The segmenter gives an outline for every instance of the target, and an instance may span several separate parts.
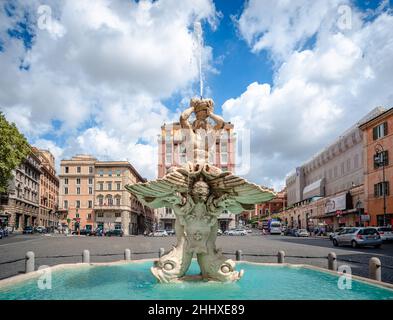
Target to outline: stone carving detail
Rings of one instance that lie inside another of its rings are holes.
[[[235,263],[222,255],[221,251],[216,249],[215,242],[217,236],[218,224],[217,217],[225,210],[235,213],[239,213],[245,210],[254,210],[254,203],[260,203],[271,200],[275,195],[272,191],[248,182],[244,179],[236,176],[229,172],[223,172],[218,168],[205,164],[195,164],[189,163],[183,167],[173,167],[168,174],[161,179],[127,186],[125,187],[146,205],[152,208],[168,207],[173,209],[176,216],[175,228],[177,240],[177,245],[168,253],[162,256],[154,265],[151,270],[154,276],[161,282],[172,282],[179,281],[185,274],[195,253],[201,269],[202,279],[220,281],[235,281],[241,278],[243,271],[235,271]]]
[[[188,159],[193,159],[183,167],[172,167],[163,178],[154,181],[125,186],[144,204],[152,208],[172,208],[176,217],[175,229],[177,240],[177,244],[171,251],[160,258],[151,269],[154,276],[162,283],[180,281],[188,269],[195,254],[201,269],[201,277],[206,280],[225,281],[236,281],[242,277],[243,271],[235,271],[235,262],[223,256],[220,250],[216,249],[215,243],[218,229],[218,217],[225,209],[235,214],[247,210],[254,210],[254,204],[271,200],[276,195],[272,191],[248,182],[244,179],[236,176],[229,172],[223,172],[218,168],[208,164],[209,143],[205,143],[208,139],[214,147],[215,141],[224,127],[224,120],[213,113],[214,105],[212,99],[191,99],[190,107],[181,114],[180,123],[188,136],[187,155]],[[189,118],[194,112],[196,120],[191,124]],[[208,122],[209,118],[215,122],[214,126]]]

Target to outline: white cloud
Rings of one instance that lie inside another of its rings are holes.
[[[352,11],[354,23],[351,30],[343,31],[331,27],[331,19],[327,20],[320,12],[309,11],[307,18],[311,21],[315,21],[313,31],[306,30],[310,22],[306,22],[303,10],[296,10],[297,6],[282,1],[275,4],[281,10],[273,10],[267,20],[262,17],[256,22],[249,18],[251,14],[258,15],[250,9],[262,4],[258,1],[250,1],[240,19],[242,29],[247,30],[246,16],[250,25],[249,31],[254,36],[262,33],[279,35],[283,31],[285,46],[281,43],[269,42],[261,36],[256,40],[268,43],[264,48],[271,50],[272,55],[276,52],[282,53],[283,61],[277,64],[273,85],[251,83],[243,94],[224,103],[223,108],[224,117],[251,129],[252,135],[252,150],[250,179],[277,187],[283,186],[285,174],[302,163],[377,106],[392,107],[393,95],[391,89],[393,85],[393,33],[393,17],[390,12],[382,12],[373,20],[368,22],[362,21],[362,14],[354,9]],[[297,42],[306,40],[316,32],[315,43],[311,49],[295,50]],[[296,30],[283,30],[271,23],[282,20],[289,21],[297,21]],[[251,51],[256,49],[254,42],[250,41]],[[330,15],[326,7],[322,6],[326,15]],[[245,39],[251,39],[252,35],[244,34]],[[281,6],[285,3],[285,9]]]
[[[4,50],[0,54],[0,88],[0,108],[33,142],[45,134],[69,136],[69,146],[65,146],[63,156],[71,156],[74,151],[100,154],[132,159],[138,162],[150,179],[155,176],[157,164],[147,167],[142,160],[151,159],[157,141],[151,137],[156,137],[163,122],[173,120],[174,114],[160,102],[176,93],[189,91],[197,76],[197,68],[193,61],[194,47],[192,29],[195,18],[207,21],[213,29],[219,21],[212,0],[184,1],[170,0],[148,1],[70,0],[49,2],[50,19],[44,22],[42,15],[49,13],[41,8],[41,1],[26,2],[21,0],[12,2],[15,8],[11,16],[0,10],[0,37],[4,42]],[[31,49],[26,50],[21,40],[7,35],[8,28],[16,28],[19,21],[26,21],[34,35]],[[208,67],[212,58],[211,48],[206,47],[204,55]],[[51,120],[58,120],[61,124],[60,128],[51,126]],[[141,137],[145,137],[146,145],[139,142]],[[126,147],[121,147],[120,143],[126,143]],[[108,152],[103,152],[103,144]]]

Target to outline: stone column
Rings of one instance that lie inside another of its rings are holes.
[[[122,211],[121,216],[122,229],[125,236],[127,236],[129,235],[130,217],[130,212],[128,211]]]

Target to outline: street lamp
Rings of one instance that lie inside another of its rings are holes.
[[[378,169],[381,165],[382,166],[383,176],[383,211],[384,209],[383,217],[383,223],[385,227],[386,225],[386,191],[385,170],[385,163],[386,165],[385,158],[385,151],[382,145],[378,143],[375,147],[375,153],[374,160],[378,165]]]

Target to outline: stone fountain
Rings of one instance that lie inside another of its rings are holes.
[[[274,192],[268,189],[249,182],[242,178],[213,166],[208,162],[209,146],[215,146],[215,140],[219,138],[225,122],[222,118],[214,114],[214,105],[211,99],[196,98],[191,100],[190,107],[183,112],[180,117],[180,122],[185,139],[188,163],[181,167],[172,167],[163,178],[152,181],[125,186],[127,190],[133,194],[143,203],[152,208],[160,208],[165,207],[173,209],[176,217],[175,230],[177,239],[177,243],[170,252],[160,257],[154,264],[151,271],[158,281],[165,283],[185,280],[185,276],[195,253],[201,271],[200,279],[225,282],[236,281],[242,277],[244,270],[236,271],[234,261],[225,257],[215,245],[218,227],[218,216],[225,210],[237,214],[243,211],[254,209],[254,204],[266,202],[275,197]],[[195,120],[191,124],[190,119],[191,114],[195,114]]]

